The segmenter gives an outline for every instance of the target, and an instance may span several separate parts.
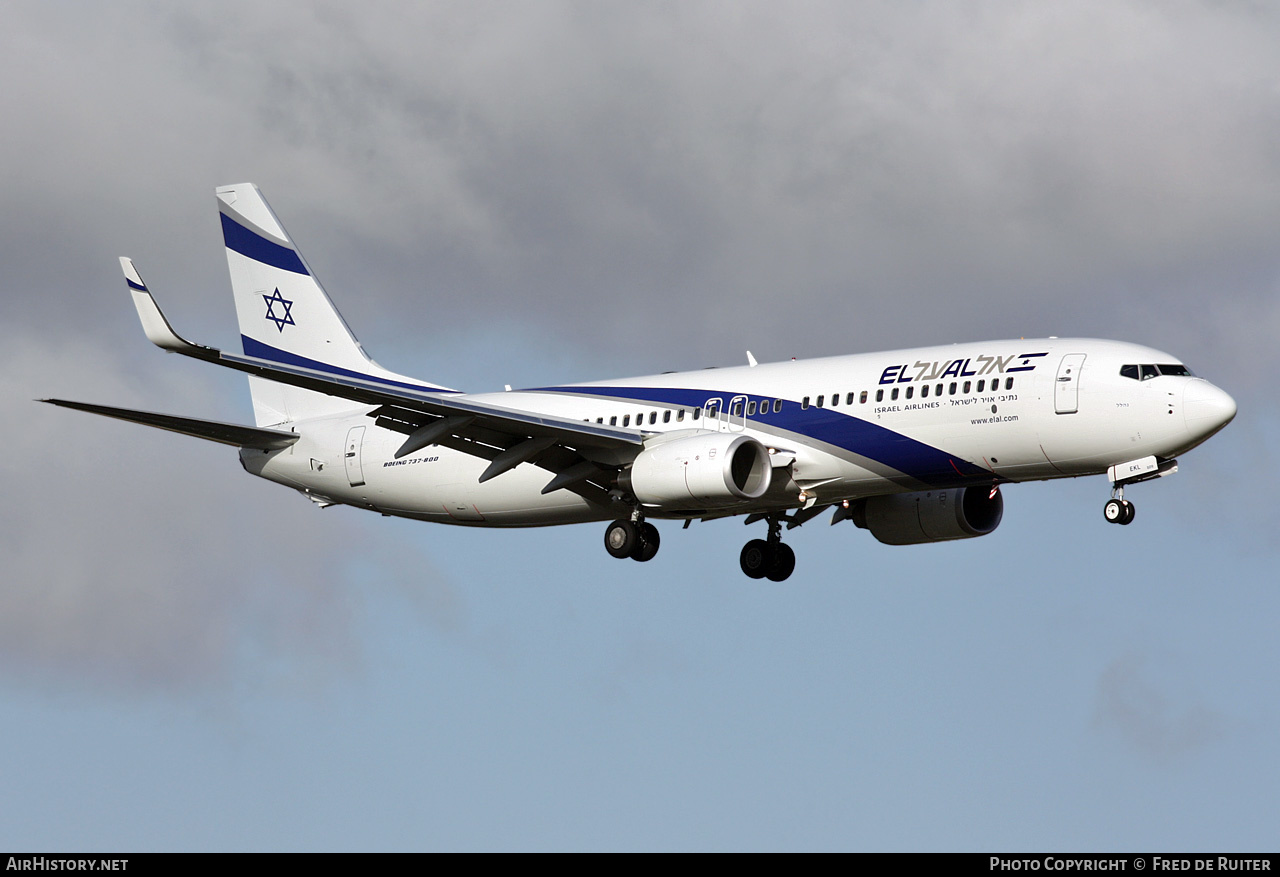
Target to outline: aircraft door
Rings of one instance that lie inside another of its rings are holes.
[[[362,466],[362,445],[366,426],[357,426],[350,429],[347,435],[344,457],[345,466],[350,486],[354,487],[363,486],[365,482]]]
[[[728,413],[721,398],[708,399],[704,406],[703,415],[704,428],[719,431],[726,431],[728,422]]]
[[[1086,356],[1085,354],[1068,354],[1063,357],[1058,370],[1055,385],[1055,411],[1059,414],[1078,413],[1078,392],[1079,374]]]

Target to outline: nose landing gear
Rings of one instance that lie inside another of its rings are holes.
[[[769,531],[767,540],[751,540],[744,547],[740,555],[740,566],[746,575],[754,579],[766,578],[778,582],[786,580],[795,569],[795,555],[792,549],[781,542],[781,520],[771,515],[768,519]]]
[[[1133,521],[1135,514],[1134,505],[1124,498],[1125,486],[1171,475],[1178,471],[1177,459],[1148,456],[1136,460],[1110,466],[1107,475],[1112,484],[1112,498],[1104,505],[1104,517],[1110,523],[1126,525]]]
[[[1104,505],[1104,517],[1110,523],[1122,525],[1127,525],[1132,522],[1135,516],[1135,506],[1123,497],[1124,490],[1122,485],[1113,488],[1113,497]]]

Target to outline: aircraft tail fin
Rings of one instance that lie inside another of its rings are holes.
[[[411,384],[427,390],[448,390],[442,387],[387,371],[368,357],[255,184],[247,183],[218,187],[216,193],[244,354],[284,364],[320,370],[343,376],[386,379]],[[249,380],[257,424],[261,426],[350,411],[352,402],[251,376]]]

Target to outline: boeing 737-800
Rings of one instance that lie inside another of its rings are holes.
[[[158,347],[247,373],[257,425],[252,427],[61,400],[44,401],[238,446],[242,465],[250,473],[296,489],[321,506],[340,504],[426,521],[481,527],[523,527],[606,521],[605,548],[615,557],[649,561],[660,548],[655,520],[685,521],[740,515],[767,524],[767,537],[746,543],[739,561],[747,576],[784,581],[796,563],[781,533],[832,509],[831,523],[850,520],[883,543],[902,545],[967,538],[990,534],[1003,518],[1000,484],[1107,473],[1112,486],[1104,518],[1125,525],[1135,517],[1125,486],[1176,472],[1178,458],[1223,428],[1237,413],[1233,398],[1163,352],[1130,343],[1078,338],[998,341],[804,360],[746,366],[472,395],[387,371],[369,359],[256,186],[241,184],[216,189],[243,350],[239,355],[186,341],[173,330],[130,260],[120,260],[146,335]]]

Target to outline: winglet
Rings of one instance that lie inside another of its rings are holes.
[[[175,332],[161,311],[131,260],[126,257],[120,257],[121,266],[146,336],[151,342],[165,350],[203,358],[207,358],[211,355],[216,358],[218,351],[201,345],[192,344],[184,339]]]

